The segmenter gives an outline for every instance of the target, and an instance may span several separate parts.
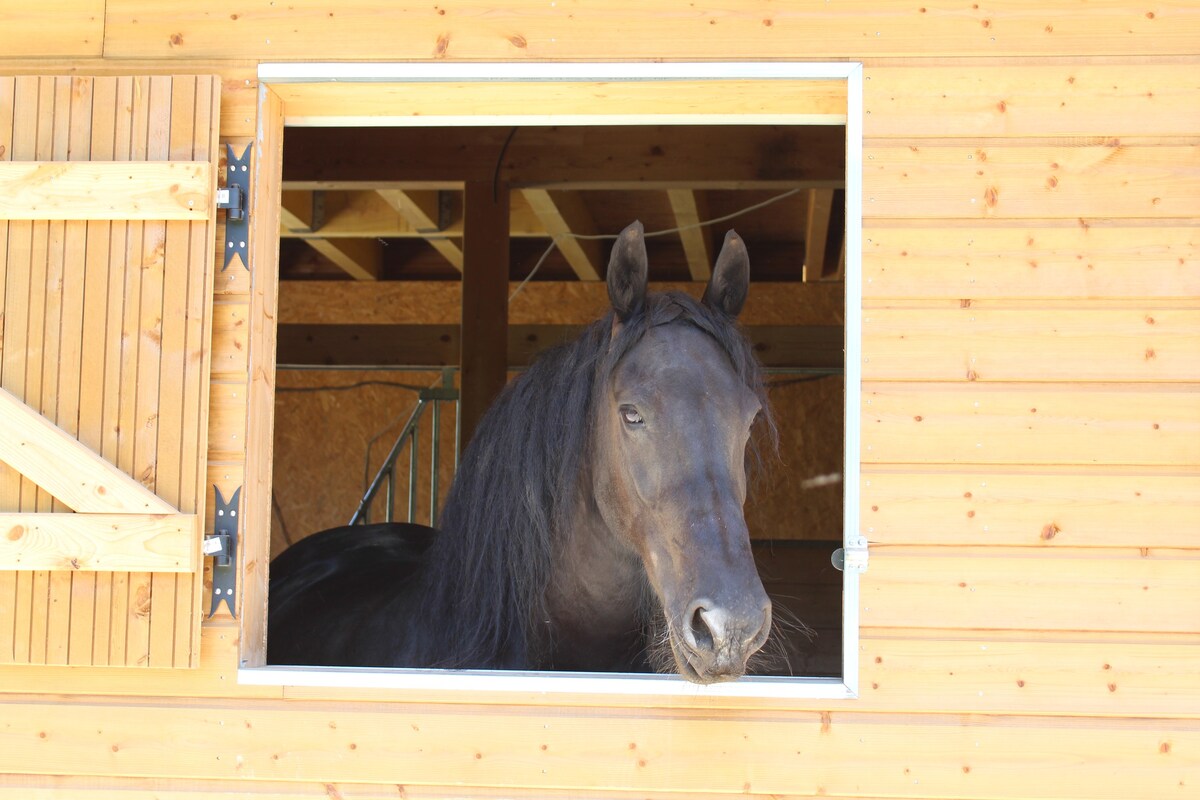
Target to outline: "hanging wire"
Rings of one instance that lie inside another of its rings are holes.
[[[725,215],[695,223],[645,233],[644,237],[649,238],[673,234],[688,230],[705,227],[728,221],[765,207],[799,193],[802,188],[794,188],[780,194]],[[510,303],[523,289],[528,282],[533,278],[550,255],[558,245],[559,240],[569,238],[580,240],[615,240],[619,234],[577,234],[569,232],[553,236],[550,243],[528,274],[518,285],[509,296]]]

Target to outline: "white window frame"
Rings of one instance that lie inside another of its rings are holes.
[[[851,699],[859,697],[860,572],[865,566],[865,540],[860,531],[861,310],[863,69],[860,63],[755,62],[635,63],[317,63],[261,63],[257,73],[261,84],[392,82],[543,82],[757,80],[770,81],[845,80],[847,84],[846,144],[845,393],[843,549],[852,555],[843,574],[842,677],[826,678],[748,676],[734,682],[700,686],[675,675],[583,673],[536,671],[453,670],[265,666],[238,668],[238,682],[246,685],[462,692],[466,702],[474,692],[505,693],[625,695],[730,698]],[[409,117],[354,119],[354,124],[486,125],[539,124],[527,116],[492,116],[467,118]],[[540,124],[688,124],[686,117],[623,116],[618,120],[605,116],[543,119]],[[729,124],[803,124],[813,122],[802,115],[730,115]],[[285,115],[286,125],[336,124],[339,118],[292,118]]]

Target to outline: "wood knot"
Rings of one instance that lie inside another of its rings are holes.
[[[1051,522],[1043,528],[1040,534],[1040,539],[1047,541],[1052,540],[1062,529],[1055,523]]]

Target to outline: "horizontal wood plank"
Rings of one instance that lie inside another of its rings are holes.
[[[1153,12],[1120,0],[1099,0],[1083,8],[1069,0],[973,8],[920,6],[898,0],[869,0],[848,5],[782,6],[761,0],[684,14],[670,8],[606,4],[568,9],[532,0],[510,0],[502,7],[483,11],[473,6],[391,8],[387,25],[380,25],[380,7],[366,2],[342,7],[333,17],[319,0],[303,0],[243,15],[244,7],[231,0],[203,3],[191,0],[166,8],[141,0],[109,0],[106,6],[105,55],[111,58],[256,58],[274,60],[313,59],[316,46],[321,58],[332,60],[526,59],[571,60],[638,60],[650,53],[666,59],[710,59],[716,51],[725,59],[805,59],[898,56],[1131,55],[1197,54],[1200,37],[1200,16],[1189,3],[1158,6]],[[638,25],[627,24],[636,12]]]
[[[645,190],[675,188],[750,188],[841,187],[845,180],[845,132],[842,126],[717,126],[701,138],[684,125],[621,126],[599,125],[576,127],[521,127],[510,140],[511,126],[453,127],[439,130],[433,142],[427,131],[414,127],[363,127],[347,129],[308,127],[289,128],[282,189],[461,189],[464,181],[502,182],[512,187]],[[496,153],[505,152],[497,171]]]
[[[239,463],[244,461],[246,455],[247,391],[245,380],[213,380],[210,387],[209,404],[208,459]]]
[[[409,800],[510,800],[514,795],[512,788],[474,787],[466,789],[458,785],[402,785],[403,795],[398,795],[396,784],[327,783],[243,780],[199,780],[173,781],[157,779],[81,779],[71,776],[15,778],[10,775],[4,786],[0,784],[0,800],[56,800],[64,796],[86,800],[228,800],[352,800],[395,800],[399,796]],[[534,790],[522,789],[519,794],[522,800],[684,800],[697,795],[681,795],[675,792],[644,792],[596,789],[548,789]],[[798,795],[772,793],[768,796],[751,793],[744,797],[774,800],[800,800]],[[849,800],[883,800],[874,798],[844,796]]]
[[[1200,475],[1157,474],[1144,471],[1037,471],[1017,466],[1012,471],[947,469],[943,471],[867,469],[862,478],[861,515],[863,530],[872,541],[900,545],[975,546],[1174,548],[1200,548]]]
[[[868,307],[883,305],[890,299],[935,300],[1011,299],[1025,301],[1056,299],[1087,300],[1151,298],[1163,303],[1200,296],[1200,227],[1165,224],[1138,226],[1105,226],[1071,221],[1065,223],[1044,221],[1024,225],[968,224],[962,227],[867,224],[863,232],[863,303]]]
[[[923,548],[896,548],[876,546],[871,553],[869,571],[862,577],[862,625],[873,627],[919,627],[965,631],[1014,630],[1194,633],[1196,625],[1196,609],[1200,607],[1200,583],[1194,579],[1200,566],[1200,552],[1152,551],[1143,556],[1137,551],[1030,551],[1011,553]]]
[[[143,486],[5,390],[0,389],[0,412],[6,421],[0,428],[0,459],[75,510],[81,512],[105,512],[175,514],[175,509]]]
[[[162,572],[193,572],[196,566],[194,553],[199,532],[199,519],[194,515],[167,516],[122,514],[26,513],[0,514],[0,570],[36,570]]]
[[[1193,466],[1200,462],[1200,389],[1189,384],[1139,385],[985,384],[968,382],[956,384],[904,384],[868,383],[863,386],[862,453],[863,464],[979,464],[1040,465],[1071,464]]]
[[[62,59],[97,57],[103,53],[105,5],[104,0],[71,0],[67,1],[6,9],[3,23],[0,27],[0,51],[5,59],[27,57],[43,59],[54,57]]]
[[[869,140],[864,147],[864,219],[904,218],[1005,219],[1051,218],[1076,220],[1094,217],[1180,219],[1200,216],[1200,146],[1192,139],[1170,144],[1153,140],[1135,143],[1113,138],[1067,140],[1050,144],[1015,144],[1010,140],[994,140],[969,145],[916,139],[901,143],[885,140]]]
[[[940,711],[1004,715],[1028,713],[1076,714],[1097,716],[1200,717],[1200,696],[1193,690],[1200,671],[1200,643],[1151,643],[1117,639],[1096,641],[1080,637],[1045,641],[990,637],[950,639],[873,636],[868,630],[862,641],[859,705],[865,710]]]
[[[244,378],[248,368],[248,302],[219,302],[213,304],[213,331],[211,369],[212,375],[219,378]]]
[[[0,718],[9,744],[0,755],[0,769],[13,774],[57,774],[68,763],[76,774],[183,779],[229,779],[388,782],[403,774],[405,785],[442,785],[450,774],[465,794],[475,786],[547,789],[663,791],[913,797],[1022,797],[1035,792],[1041,798],[1179,797],[1179,783],[1190,784],[1199,768],[1200,733],[1188,721],[1067,719],[1048,726],[1043,719],[812,712],[793,714],[702,711],[649,714],[643,709],[596,710],[561,707],[551,717],[515,709],[462,706],[449,715],[444,707],[412,704],[401,713],[374,704],[262,703],[196,701],[183,705],[85,700],[66,705],[51,699],[23,698],[0,703]],[[868,762],[870,770],[846,768]]]
[[[863,315],[863,379],[867,381],[990,381],[1200,382],[1200,311],[1137,309],[1085,310],[1045,307],[1026,310],[987,310],[963,303],[956,309],[871,309]]]
[[[279,327],[278,363],[282,365],[368,366],[405,366],[419,368],[433,368],[458,364],[460,356],[460,331],[457,325],[350,325],[338,324],[300,325],[284,324]],[[843,365],[844,331],[840,326],[752,326],[745,329],[761,362],[767,367],[796,367],[839,368]],[[508,359],[510,367],[526,367],[539,352],[574,339],[581,333],[582,325],[510,325],[508,329]]]
[[[41,162],[14,161],[0,163],[0,218],[30,220],[207,220],[215,213],[210,164],[206,162]]]
[[[279,289],[279,324],[457,324],[461,316],[461,283],[454,281],[386,281],[370,285],[352,281],[282,281]],[[841,325],[844,320],[844,285],[840,283],[751,283],[739,321],[744,325]],[[561,324],[583,325],[600,318],[611,308],[606,286],[603,282],[563,281],[530,281],[510,300],[508,315],[510,325]],[[650,291],[680,291],[700,299],[706,284],[702,282],[651,282]],[[510,297],[519,284],[509,282]]]
[[[1195,64],[1024,64],[1011,62],[997,65],[872,66],[864,71],[864,134],[868,137],[950,137],[1189,136],[1200,130],[1200,82]]]
[[[331,800],[397,800],[397,784],[328,783],[236,780],[228,781],[208,780],[170,781],[155,779],[79,779],[69,776],[14,778],[0,788],[0,800],[55,800],[64,796],[86,800],[194,800],[201,798],[216,800]],[[548,789],[534,790],[522,789],[519,794],[522,800],[685,800],[698,795],[681,795],[675,792],[644,792],[597,789]],[[466,789],[459,785],[403,785],[403,799],[408,800],[511,800],[515,793],[511,788],[473,787]],[[744,797],[768,800],[800,800],[798,795],[773,793],[768,796],[750,792]],[[881,798],[853,797],[846,795],[847,800],[884,800]]]
[[[847,108],[846,80],[747,81],[724,80],[656,82],[489,82],[486,97],[470,91],[471,83],[329,83],[279,84],[273,88],[284,101],[288,123],[299,124],[318,119],[320,124],[379,124],[378,118],[396,119],[409,124],[441,125],[470,124],[479,116],[502,117],[522,125],[553,125],[613,123],[613,116],[647,123],[647,119],[700,122],[712,119],[716,113],[793,118],[806,124],[845,124]]]

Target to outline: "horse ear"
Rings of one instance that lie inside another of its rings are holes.
[[[607,283],[610,300],[619,320],[625,321],[641,310],[647,293],[648,261],[644,238],[644,227],[640,221],[634,221],[622,231],[612,249],[607,272]]]
[[[744,242],[733,229],[726,234],[722,248],[717,258],[712,276],[702,298],[702,302],[711,308],[719,310],[732,317],[736,317],[742,309],[748,293],[749,275],[749,262],[748,255]]]

